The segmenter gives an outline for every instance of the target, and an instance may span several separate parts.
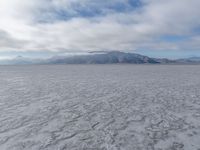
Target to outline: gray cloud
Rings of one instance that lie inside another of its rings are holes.
[[[4,47],[5,49],[10,48],[10,50],[13,49],[23,49],[23,45],[27,44],[26,43],[26,41],[20,40],[18,40],[13,37],[8,33],[6,31],[0,30],[0,46],[3,50]]]
[[[136,7],[131,5],[128,0],[100,1],[94,0],[96,1],[85,0],[81,1],[77,0],[37,0],[33,1],[21,0],[0,0],[0,19],[1,17],[0,28],[5,32],[0,33],[0,51],[4,50],[15,49],[19,51],[39,51],[43,50],[54,51],[61,51],[65,52],[70,51],[78,51],[109,50],[124,50],[147,49],[167,50],[182,49],[186,50],[195,49],[199,49],[200,45],[198,35],[196,35],[195,31],[200,25],[200,21],[199,19],[200,13],[199,9],[200,1],[196,0],[142,0],[139,6],[135,0]],[[173,42],[167,39],[160,41],[161,36],[184,36],[188,37],[188,41],[183,41]],[[86,9],[89,12],[95,15],[89,16],[80,13],[88,13],[86,12],[80,12]],[[128,9],[121,11],[116,4],[120,4]],[[100,12],[93,12],[92,8],[98,8],[96,7],[102,8]],[[68,14],[68,16],[64,16],[64,14]]]

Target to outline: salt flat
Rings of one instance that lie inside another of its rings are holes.
[[[0,150],[200,150],[200,65],[51,65],[40,66],[0,66]]]

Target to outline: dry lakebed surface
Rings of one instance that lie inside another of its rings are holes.
[[[29,65],[25,66],[0,66],[0,150],[200,150],[200,65]]]

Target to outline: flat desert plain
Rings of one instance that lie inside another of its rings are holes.
[[[200,65],[35,65],[31,66],[0,66],[0,150],[200,150]]]

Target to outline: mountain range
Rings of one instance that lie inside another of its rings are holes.
[[[44,59],[33,59],[25,57],[19,56],[16,57],[16,58],[4,60],[0,60],[0,64],[5,65],[16,65],[35,64],[115,64],[119,63],[120,64],[124,63],[133,64],[192,64],[190,63],[200,64],[200,57],[195,57],[179,59],[173,60],[165,58],[153,58],[146,56],[134,53],[128,53],[116,51],[106,52],[102,51],[100,52],[91,52],[87,54],[81,55],[74,55],[66,56],[68,55],[62,56],[54,56],[50,58]]]

